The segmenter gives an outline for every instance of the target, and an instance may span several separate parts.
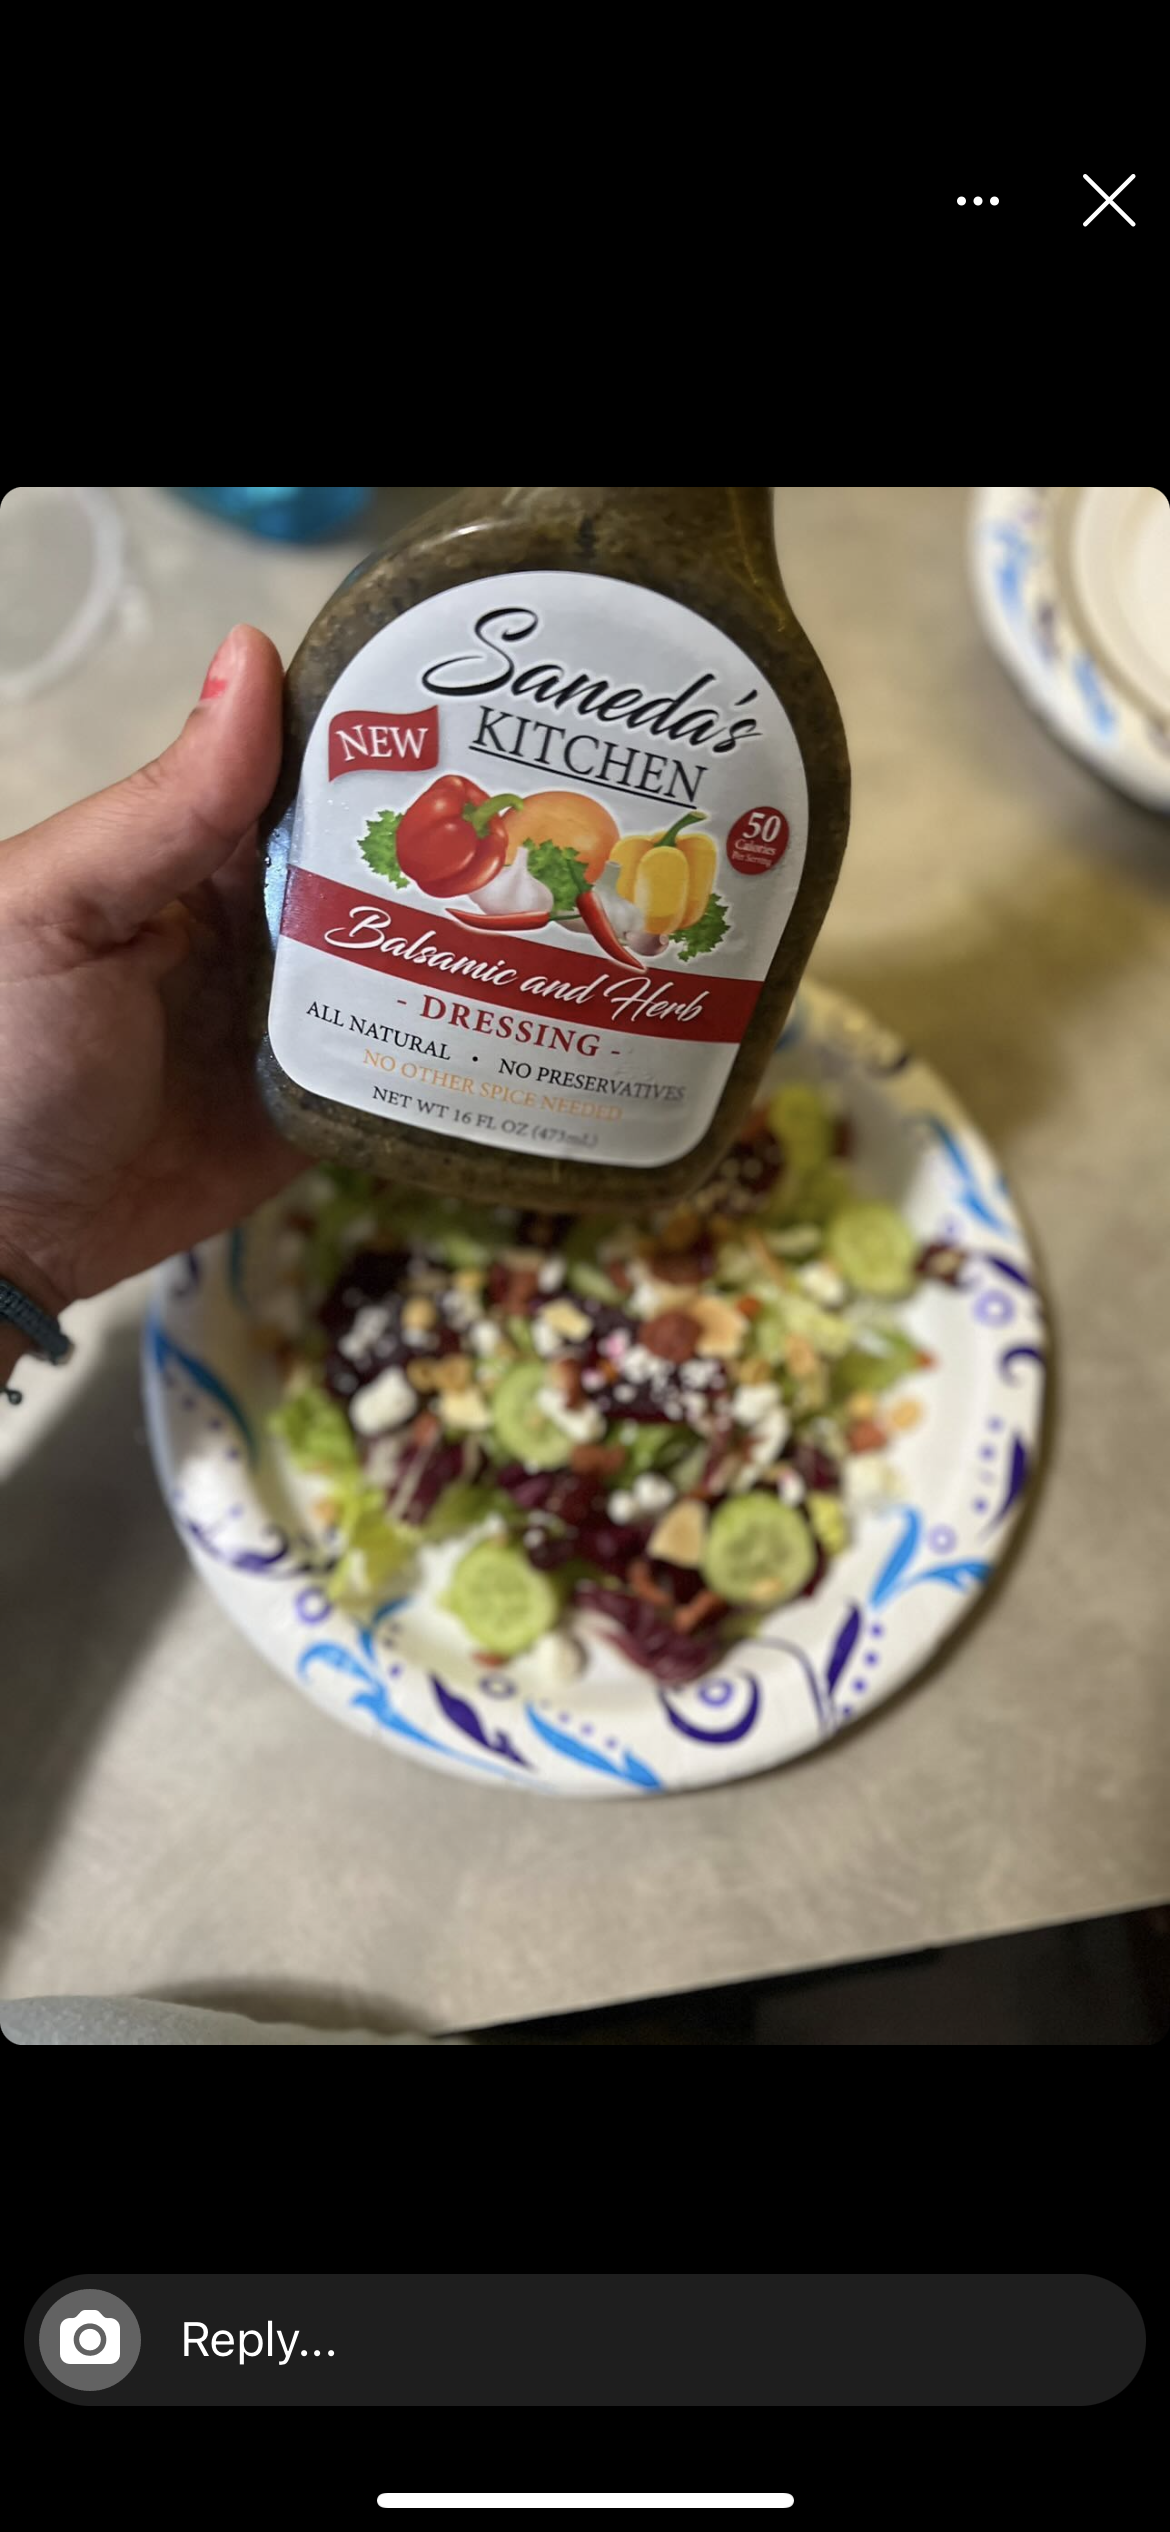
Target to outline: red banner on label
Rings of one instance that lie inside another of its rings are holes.
[[[740,1042],[760,992],[760,983],[736,978],[696,976],[684,969],[634,969],[609,958],[574,952],[555,943],[551,935],[483,935],[436,910],[434,914],[298,868],[291,873],[282,916],[282,932],[339,960],[378,970],[396,982],[407,980],[432,997],[436,1006],[422,1016],[456,1022],[452,1004],[459,999],[557,1015],[635,1036],[733,1044]]]
[[[340,712],[330,720],[328,766],[330,781],[346,772],[384,767],[388,771],[412,771],[432,768],[438,763],[438,706],[412,713],[399,714],[356,711]]]

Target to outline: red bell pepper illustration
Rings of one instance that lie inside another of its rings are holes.
[[[522,805],[517,795],[503,794],[489,797],[481,787],[463,776],[445,774],[428,787],[403,814],[396,841],[400,870],[427,894],[470,893],[485,885],[504,866],[508,842],[501,812]]]

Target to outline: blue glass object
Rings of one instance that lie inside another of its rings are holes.
[[[360,514],[371,498],[371,488],[202,488],[174,487],[179,496],[233,524],[279,541],[306,542],[338,530]]]

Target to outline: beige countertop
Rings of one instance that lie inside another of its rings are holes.
[[[0,1410],[0,1825],[4,1994],[120,1992],[179,1997],[313,2019],[442,2030],[847,1960],[1163,1901],[1170,1895],[1170,1561],[1165,1542],[1166,1437],[1170,1430],[1170,825],[1099,786],[1034,723],[983,646],[966,593],[960,489],[798,488],[781,495],[778,542],[789,588],[841,698],[855,769],[854,832],[815,972],[863,1001],[946,1074],[996,1144],[1035,1227],[1055,1308],[1060,1404],[1051,1464],[1031,1526],[1002,1589],[933,1675],[803,1762],[755,1780],[655,1802],[556,1802],[445,1780],[335,1727],[239,1640],[187,1566],[156,1491],[144,1438],[136,1369],[141,1283],[73,1311],[78,1357],[65,1373],[27,1368],[25,1406]],[[22,707],[0,708],[0,832],[10,832],[129,769],[173,735],[223,631],[243,615],[267,628],[287,656],[324,597],[361,553],[359,539],[308,552],[263,545],[187,513],[160,491],[115,494],[126,528],[130,587],[109,631],[67,679]]]

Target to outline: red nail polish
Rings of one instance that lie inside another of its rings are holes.
[[[219,646],[208,669],[199,697],[200,701],[215,699],[226,691],[229,681],[226,671],[228,664],[228,657],[234,643],[234,629]]]

